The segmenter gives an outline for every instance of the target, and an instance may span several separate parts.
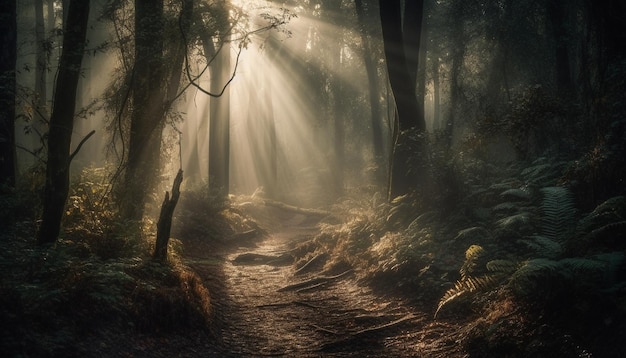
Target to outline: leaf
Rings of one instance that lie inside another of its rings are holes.
[[[499,259],[501,260],[495,260],[489,261],[486,265],[487,270],[491,272],[498,273],[512,273],[518,266],[518,264],[510,260],[505,260]]]
[[[506,198],[514,200],[516,199],[519,200],[529,200],[531,199],[531,195],[529,191],[525,189],[518,188],[514,188],[505,191],[500,194],[500,196]]]
[[[541,257],[554,259],[560,256],[563,252],[563,248],[561,244],[555,240],[546,237],[544,236],[534,235],[532,236],[528,236],[526,240],[521,240],[521,242],[530,248],[536,251],[536,254]]]

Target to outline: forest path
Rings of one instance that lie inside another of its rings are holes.
[[[215,311],[217,345],[222,357],[252,357],[275,356],[298,357],[409,357],[417,356],[444,357],[453,356],[455,342],[444,339],[450,328],[445,323],[433,322],[429,313],[416,311],[397,299],[379,296],[359,284],[349,271],[333,277],[316,272],[295,276],[293,265],[286,258],[291,250],[317,233],[317,227],[308,225],[310,218],[302,214],[283,214],[284,220],[277,230],[253,245],[238,247],[221,254],[221,265],[218,274],[214,263],[195,260],[191,264],[209,286]]]

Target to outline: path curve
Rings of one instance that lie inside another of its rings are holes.
[[[376,357],[453,356],[454,341],[441,346],[441,336],[432,332],[444,332],[446,327],[439,327],[422,312],[416,312],[397,299],[380,297],[358,283],[354,277],[348,273],[320,287],[283,290],[288,286],[315,277],[318,273],[294,276],[294,265],[287,265],[283,262],[241,263],[236,259],[243,257],[282,257],[298,244],[313,237],[317,232],[314,227],[301,225],[308,220],[303,214],[297,214],[290,217],[284,226],[252,246],[235,248],[221,255],[221,269],[217,275],[214,264],[197,259],[188,263],[205,279],[212,293],[217,326],[215,336],[219,338],[219,355],[225,357],[257,357],[274,356],[297,357]]]

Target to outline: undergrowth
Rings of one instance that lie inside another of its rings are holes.
[[[626,330],[626,259],[625,255],[626,201],[623,196],[612,196],[587,212],[576,203],[577,194],[566,178],[572,161],[543,157],[524,163],[490,164],[470,156],[458,155],[455,160],[458,199],[454,207],[424,205],[418,194],[404,195],[388,202],[376,193],[346,198],[332,210],[342,220],[323,224],[320,233],[306,249],[308,257],[328,253],[324,270],[331,271],[335,266],[354,269],[358,279],[388,294],[397,293],[420,307],[430,307],[437,320],[472,318],[476,324],[468,328],[464,342],[469,352],[482,343],[492,345],[496,351],[506,344],[506,329],[517,332],[517,344],[528,344],[537,337],[541,324],[550,327],[555,334],[552,348],[536,347],[537,352],[559,352],[560,334],[573,336],[595,352],[615,352],[607,344],[616,342],[618,336]],[[570,343],[562,352],[583,352]]]
[[[182,249],[181,240],[173,239],[171,243],[171,255],[168,264],[152,262],[150,255],[154,240],[153,223],[149,220],[139,224],[118,219],[115,205],[107,199],[107,171],[103,168],[87,168],[74,178],[63,223],[63,233],[54,245],[37,245],[35,238],[40,198],[30,190],[24,190],[30,186],[25,178],[17,189],[3,190],[0,199],[3,204],[0,217],[4,229],[0,235],[0,292],[0,345],[5,356],[74,356],[95,350],[88,343],[103,339],[109,341],[118,339],[128,341],[130,336],[141,334],[180,334],[184,332],[209,331],[211,316],[211,300],[209,292],[198,275],[185,265],[181,259]]]

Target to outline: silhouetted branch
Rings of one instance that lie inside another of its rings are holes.
[[[80,149],[81,149],[83,145],[90,137],[94,135],[96,131],[94,130],[93,130],[85,136],[79,143],[75,150],[71,153],[68,160],[68,164],[71,163],[71,162],[78,153]]]

